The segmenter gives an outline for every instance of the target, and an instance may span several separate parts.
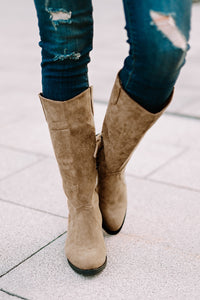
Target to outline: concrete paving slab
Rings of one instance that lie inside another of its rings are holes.
[[[45,159],[45,160],[11,177],[1,182],[0,183],[0,197],[6,200],[29,207],[65,217],[67,216],[67,200],[64,194],[62,187],[61,179],[55,159]]]
[[[53,149],[51,143],[50,136],[48,131],[48,127],[44,118],[41,111],[40,119],[34,111],[32,117],[30,114],[28,117],[24,118],[18,122],[12,123],[0,129],[0,145],[5,145],[13,148],[14,149],[22,149],[27,152],[40,154],[48,156],[53,156]]]
[[[187,151],[151,175],[150,178],[164,182],[171,183],[171,184],[184,187],[189,188],[200,191],[200,154],[199,150],[192,149]]]
[[[3,300],[13,300],[13,296],[7,294],[1,291],[0,292],[0,299]],[[15,297],[14,299],[16,299]]]
[[[1,180],[23,169],[28,167],[42,159],[42,157],[25,153],[19,151],[15,151],[6,147],[0,147],[0,158],[1,156],[0,163],[0,180]]]
[[[155,142],[163,143],[167,145],[172,145],[189,148],[198,149],[200,148],[200,139],[198,138],[200,130],[200,124],[199,120],[175,116],[171,116],[166,114],[164,114],[149,131],[145,134],[145,139],[151,140],[152,143]]]
[[[168,185],[127,176],[128,196],[128,204],[127,217],[122,232],[127,235],[134,234],[134,235],[144,239],[152,240],[166,247],[170,247],[185,253],[191,253],[199,258],[200,252],[200,242],[199,238],[200,226],[199,218],[200,212],[200,193],[185,189],[174,187]]]
[[[168,144],[161,143],[163,144],[153,142],[144,138],[135,150],[127,166],[126,170],[127,174],[136,175],[134,176],[141,177],[145,177],[169,162],[169,161],[178,156],[184,151],[184,148]]]
[[[183,88],[176,88],[175,90],[173,99],[167,110],[167,112],[169,112],[181,114],[194,116],[199,117],[199,108],[198,104],[196,107],[196,111],[195,111],[193,106],[199,103],[199,94],[200,96],[199,88],[193,87],[192,88],[192,94],[191,91],[191,86],[187,86],[187,83],[185,79],[183,81]]]
[[[9,293],[9,291],[1,291],[0,289],[0,299],[3,300],[15,300],[13,299],[17,300],[22,299],[27,300],[29,299],[26,299],[17,295],[12,295],[14,294]]]
[[[37,95],[41,91],[40,82],[40,60],[37,58],[36,60],[34,57],[30,60],[24,56],[20,57],[15,58],[25,62],[28,61],[26,65],[22,64],[20,67],[20,70],[16,69],[11,70],[11,65],[9,69],[9,63],[5,68],[0,86],[1,92],[5,96],[1,98],[5,106],[7,103],[5,102],[11,102],[10,104],[17,102],[17,101],[12,102],[9,95],[12,91],[12,96],[18,100],[19,104],[24,94]],[[29,102],[29,97],[27,95],[25,99],[28,104]]]
[[[189,104],[181,111],[181,113],[186,114],[193,116],[199,117],[200,115],[200,107],[199,103],[200,93],[197,91],[193,91],[192,95],[189,98],[191,99],[191,103],[187,103]],[[196,96],[196,98],[195,99],[192,97]]]
[[[5,289],[9,288],[11,292],[19,294],[30,299],[89,299],[93,298],[101,300],[104,299],[126,299],[130,300],[137,299],[189,299],[197,299],[200,295],[199,277],[200,269],[199,258],[190,254],[186,254],[173,248],[162,246],[151,240],[146,240],[131,235],[119,234],[118,236],[105,238],[108,248],[108,263],[106,268],[100,275],[89,278],[84,278],[73,271],[68,265],[63,251],[65,239],[65,235],[57,240],[1,279],[1,286]]]
[[[49,215],[41,212],[37,212],[33,210],[17,206],[6,202],[0,201],[0,209],[1,213],[0,224],[1,231],[0,236],[1,243],[0,252],[0,274],[2,275],[34,253],[61,234],[66,230],[67,223],[65,219]]]
[[[6,91],[2,91],[3,97],[0,98],[0,116],[1,114],[0,123],[0,128],[5,127],[10,124],[13,123],[19,122],[26,118],[32,117],[32,114],[37,112],[36,111],[41,108],[40,107],[37,102],[39,102],[37,96],[31,93],[27,93],[24,91],[19,90],[15,89],[15,93],[14,94],[11,87],[6,87]],[[16,134],[16,130],[14,130],[14,134]]]

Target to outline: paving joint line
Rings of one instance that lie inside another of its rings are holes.
[[[46,159],[48,158],[44,157],[38,158],[40,157],[38,157],[37,161],[34,162],[29,164],[22,168],[18,170],[17,170],[14,172],[0,179],[0,182],[5,180],[13,176],[15,176],[15,175],[20,173],[27,169],[28,169],[33,166],[41,162]]]
[[[196,116],[188,114],[181,113],[170,111],[165,111],[165,113],[163,114],[169,115],[175,117],[187,119],[191,119],[193,120],[200,121],[200,116]],[[97,99],[93,101],[95,102],[94,103],[100,104],[102,105],[106,105],[106,106],[108,105],[108,101],[103,100],[99,100]]]
[[[0,289],[0,291],[5,293],[9,295],[10,296],[17,297],[15,298],[26,300],[30,300],[27,298],[25,298],[16,294],[9,292],[3,289]]]
[[[16,265],[14,266],[3,274],[0,275],[0,279],[1,278],[9,273],[25,262],[41,251],[45,248],[52,244],[54,242],[65,234],[67,233],[67,231],[63,231],[65,232],[61,234],[51,241],[36,251],[30,255],[26,258],[24,259]]]
[[[57,217],[67,220],[68,218],[67,216],[63,216],[56,214],[40,209],[29,206],[14,202],[14,201],[4,199],[0,198],[0,201],[5,203],[9,203],[9,204],[17,206],[28,209],[38,212],[46,214]]]
[[[199,193],[200,193],[200,189],[190,188],[192,187],[187,187],[180,185],[166,182],[159,180],[147,178],[146,180],[148,181],[162,184],[176,188],[185,190],[194,192]]]
[[[162,164],[149,173],[142,178],[146,179],[151,177],[149,176],[151,176],[155,173],[157,172],[168,164],[175,160],[177,158],[181,156],[189,150],[189,148],[187,147],[183,149],[181,150],[183,151],[179,151],[181,152],[177,154],[170,158]]]
[[[166,110],[165,114],[175,117],[190,119],[191,119],[195,120],[200,121],[200,117],[199,116],[195,116],[193,115],[180,113],[167,111]]]
[[[32,155],[40,157],[48,158],[52,158],[52,156],[50,155],[45,154],[41,153],[28,150],[20,149],[22,148],[17,148],[12,146],[1,144],[0,143],[0,148],[3,147],[1,148],[6,148],[10,150],[22,153],[29,154],[27,155]]]
[[[151,182],[157,183],[165,185],[176,188],[180,189],[194,192],[199,193],[200,193],[200,189],[190,188],[192,187],[187,187],[171,183],[166,182],[159,180],[148,178],[141,177],[128,173],[126,173],[126,176],[129,177],[134,178],[140,180],[145,180]]]

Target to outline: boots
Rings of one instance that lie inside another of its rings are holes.
[[[93,275],[101,271],[106,266],[106,252],[102,228],[102,219],[99,207],[99,201],[97,192],[95,191],[96,183],[96,164],[94,156],[96,145],[92,100],[92,91],[89,87],[87,90],[72,99],[65,101],[55,101],[46,99],[40,95],[40,98],[48,125],[55,154],[62,178],[64,191],[68,199],[69,216],[68,217],[68,230],[65,251],[70,266],[77,272],[84,275]]]
[[[110,234],[117,234],[122,228],[125,218],[127,206],[127,195],[124,172],[125,171],[125,167],[129,160],[133,151],[145,133],[163,113],[166,107],[156,114],[150,113],[132,99],[123,89],[120,83],[119,76],[117,76],[112,92],[103,125],[101,136],[96,137],[99,144],[99,150],[97,155],[98,177],[98,188],[100,209],[103,217],[103,229]],[[168,104],[173,96],[171,94]]]

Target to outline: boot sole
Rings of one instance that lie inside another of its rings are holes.
[[[103,265],[97,268],[93,269],[81,269],[72,264],[68,259],[68,262],[69,264],[72,269],[79,274],[86,276],[93,276],[101,272],[105,267],[107,263],[107,256]]]
[[[111,234],[109,235],[114,235],[118,234],[121,230],[124,224],[126,216],[126,212],[122,223],[122,224],[119,229],[115,231],[111,231],[111,230],[107,228],[103,220],[102,227],[106,233]]]

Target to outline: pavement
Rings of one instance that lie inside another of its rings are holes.
[[[146,135],[136,150],[127,168],[126,176],[128,189],[128,211],[126,221],[121,232],[115,236],[105,235],[108,254],[108,263],[106,269],[98,276],[87,278],[78,275],[69,267],[64,254],[64,246],[67,233],[67,207],[57,166],[55,161],[47,127],[37,94],[41,91],[40,80],[40,50],[38,46],[39,38],[35,11],[32,1],[20,0],[11,4],[9,0],[1,2],[0,36],[1,34],[0,63],[0,209],[0,299],[32,299],[36,300],[45,299],[89,299],[133,300],[146,299],[159,300],[163,299],[186,300],[200,299],[200,141],[200,81],[200,4],[193,4],[193,12],[191,38],[191,48],[177,84],[173,102],[166,112]],[[94,48],[89,69],[91,83],[94,87],[96,132],[100,131],[110,92],[117,72],[120,68],[127,53],[127,48],[122,5],[120,0],[100,0],[94,2],[95,31]]]

